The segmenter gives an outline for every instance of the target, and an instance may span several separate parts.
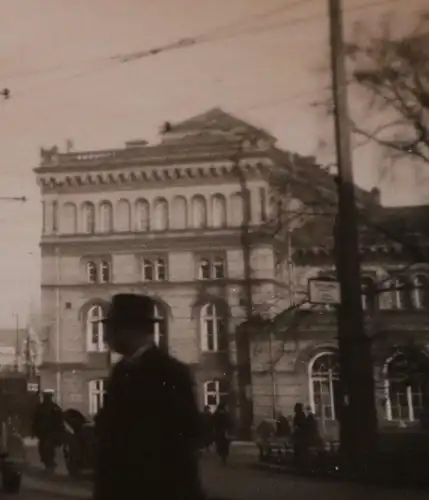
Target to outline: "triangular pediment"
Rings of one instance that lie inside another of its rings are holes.
[[[167,128],[163,133],[163,141],[178,140],[185,140],[191,138],[209,140],[224,140],[232,137],[247,136],[255,138],[268,140],[271,142],[275,141],[274,137],[264,130],[254,126],[226,112],[219,108],[214,108],[210,110],[185,120],[181,122],[168,124]]]

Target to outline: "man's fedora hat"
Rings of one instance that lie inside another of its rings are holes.
[[[131,294],[118,294],[113,296],[106,316],[99,320],[94,321],[99,322],[115,324],[119,326],[124,325],[135,325],[160,322],[163,319],[155,316],[155,301],[150,297],[129,293]]]

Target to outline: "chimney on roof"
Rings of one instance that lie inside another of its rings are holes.
[[[370,195],[374,204],[380,205],[381,201],[381,192],[379,188],[375,187],[373,187],[370,192]]]
[[[161,127],[161,133],[164,134],[170,132],[172,130],[172,126],[171,122],[167,121],[166,122],[165,121]]]
[[[68,153],[72,152],[74,148],[74,144],[72,139],[67,139],[65,149],[66,149],[66,153]]]

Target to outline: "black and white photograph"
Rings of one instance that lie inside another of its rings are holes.
[[[429,6],[428,0],[43,0],[0,0],[0,389],[0,497],[28,500],[309,500],[397,500],[426,499],[429,492]]]

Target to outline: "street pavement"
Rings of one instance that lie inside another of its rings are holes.
[[[337,482],[333,480],[312,479],[255,469],[256,457],[250,453],[244,454],[236,452],[232,454],[231,461],[227,466],[223,466],[212,454],[202,458],[201,465],[203,482],[209,498],[231,500],[308,500],[312,498],[318,498],[330,500],[359,500],[363,497],[367,500],[417,500],[429,498],[426,491],[411,491],[403,489],[391,489],[374,486]],[[58,500],[72,497],[77,498],[89,498],[90,484],[86,482],[73,482],[65,478],[61,481],[53,481],[39,476],[35,477],[28,476],[24,478],[24,498],[28,495],[25,491],[41,491],[44,487],[46,492],[58,493]],[[41,497],[54,500],[52,496]]]

